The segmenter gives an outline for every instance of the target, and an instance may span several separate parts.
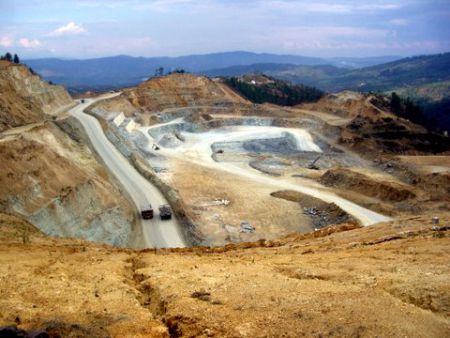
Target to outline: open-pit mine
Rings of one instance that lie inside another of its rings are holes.
[[[379,336],[444,337],[450,334],[450,250],[450,170],[448,138],[431,134],[423,128],[390,112],[382,96],[347,92],[326,95],[316,102],[289,107],[252,103],[219,80],[182,73],[156,77],[135,87],[72,99],[62,87],[50,85],[21,65],[0,60],[0,172],[0,336],[41,334],[45,337],[367,337]]]

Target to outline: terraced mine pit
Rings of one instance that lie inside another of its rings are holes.
[[[368,225],[388,218],[359,206],[338,196],[310,178],[317,178],[327,169],[339,166],[366,166],[366,162],[357,156],[329,144],[322,138],[309,132],[306,128],[276,127],[273,119],[251,117],[213,118],[208,121],[195,122],[177,115],[173,120],[150,126],[137,126],[130,131],[127,121],[116,129],[121,136],[131,142],[147,160],[158,176],[179,191],[202,236],[202,244],[213,245],[275,237],[292,232],[303,232],[323,227],[340,221],[336,215]],[[273,193],[282,190],[290,190],[319,200],[323,210],[327,210],[326,205],[332,205],[341,211],[337,213],[326,212],[317,220],[318,214],[309,212],[300,202],[273,197]],[[311,126],[310,120],[296,122],[301,125]],[[250,224],[252,231],[244,230],[244,224]],[[215,204],[217,200],[229,201],[229,203]],[[115,116],[109,116],[110,121]]]
[[[256,105],[232,94],[219,82],[188,75],[173,75],[149,81],[136,88],[126,89],[122,94],[93,106],[89,112],[102,121],[106,134],[123,155],[133,162],[137,155],[149,168],[149,176],[178,207],[179,216],[189,218],[188,229],[195,229],[195,244],[213,245],[278,238],[293,232],[306,232],[344,221],[356,222],[364,226],[378,223],[403,214],[437,207],[446,209],[444,189],[433,190],[415,173],[416,169],[405,160],[395,165],[383,158],[383,150],[377,150],[377,139],[363,136],[367,129],[388,119],[394,125],[409,129],[413,135],[423,135],[423,129],[376,106],[370,96],[339,93],[336,97],[356,102],[340,114],[334,114],[336,102],[332,96],[327,96],[316,106],[280,107],[268,104]],[[214,88],[215,96],[206,95],[199,89],[193,90],[190,81]],[[362,119],[367,120],[367,128],[354,128],[354,122]],[[442,180],[442,178],[428,177],[427,182]],[[167,96],[168,91],[176,94]]]

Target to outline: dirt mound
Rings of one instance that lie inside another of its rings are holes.
[[[298,108],[320,111],[347,118],[353,118],[357,116],[364,116],[373,119],[377,119],[381,117],[391,116],[391,114],[379,108],[380,107],[384,107],[386,103],[381,101],[374,96],[350,91],[344,91],[338,93],[326,95],[316,103],[309,103],[298,106]]]
[[[70,96],[63,87],[50,85],[46,82],[40,79],[38,75],[33,75],[26,66],[13,64],[2,60],[0,64],[0,131],[26,124],[40,122],[47,118],[46,114],[57,114],[60,109],[71,104],[72,100]]]
[[[321,177],[319,181],[326,186],[332,187],[344,190],[350,190],[369,196],[375,197],[384,200],[397,202],[417,197],[407,185],[397,182],[391,181],[385,181],[381,179],[371,177],[367,175],[346,169],[330,169]]]
[[[235,98],[227,94],[219,84],[205,77],[196,76],[188,74],[174,74],[167,76],[154,78],[141,84],[135,88],[125,91],[124,94],[134,107],[139,107],[146,111],[156,112],[171,108],[195,106],[211,106],[223,104],[231,104],[235,102]]]
[[[271,196],[287,200],[293,202],[299,203],[303,209],[305,214],[311,218],[315,229],[319,229],[334,224],[347,223],[354,220],[350,215],[341,209],[334,203],[327,203],[315,198],[296,191],[285,190],[271,193]]]
[[[443,173],[435,173],[427,175],[421,176],[418,180],[417,186],[430,193],[431,195],[431,199],[439,200],[442,199],[445,201],[450,201],[450,172],[445,172]]]
[[[400,118],[396,117],[387,117],[375,120],[368,117],[358,116],[347,125],[341,135],[339,142],[346,145],[363,154],[369,154],[374,151],[395,154],[410,154],[415,155],[423,153],[438,153],[445,152],[450,150],[450,139],[441,135],[430,133],[422,127]]]

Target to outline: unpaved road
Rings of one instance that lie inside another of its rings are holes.
[[[165,148],[161,147],[160,153],[169,157],[175,158],[181,161],[186,161],[211,168],[237,175],[261,184],[271,186],[279,190],[294,190],[314,197],[322,200],[328,203],[334,203],[357,219],[365,226],[390,220],[390,218],[362,207],[341,197],[331,192],[326,188],[317,183],[299,179],[298,183],[289,182],[280,178],[273,178],[247,166],[244,167],[230,163],[216,162],[211,157],[212,153],[211,146],[214,142],[245,140],[245,139],[266,138],[278,137],[287,132],[291,133],[296,140],[297,148],[304,151],[321,151],[313,141],[312,137],[306,130],[290,128],[247,126],[237,126],[218,129],[203,133],[181,133],[186,140],[182,146],[175,148]],[[147,129],[156,128],[159,126],[153,126],[141,129],[150,139],[151,143],[153,143]]]
[[[167,201],[157,188],[140,175],[136,170],[123,156],[106,137],[97,119],[83,112],[88,107],[99,100],[110,98],[118,94],[112,94],[93,99],[86,99],[85,103],[77,105],[68,112],[78,119],[85,129],[93,146],[108,168],[116,177],[131,197],[137,209],[140,210],[140,206],[150,204],[154,207],[155,217],[151,220],[141,220],[143,230],[145,246],[158,248],[169,247],[185,247],[185,243],[181,234],[179,222],[174,216],[172,220],[160,221],[158,206],[163,204],[167,204]]]

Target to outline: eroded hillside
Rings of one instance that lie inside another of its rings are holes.
[[[198,107],[227,106],[238,103],[249,103],[235,93],[229,88],[220,82],[216,82],[206,77],[195,76],[190,74],[180,74],[176,73],[168,76],[154,78],[144,82],[136,87],[124,90],[122,95],[106,102],[100,102],[95,106],[99,109],[108,109],[112,107],[127,114],[137,110],[141,112],[156,112],[183,107]]]
[[[14,117],[14,111],[25,114],[19,118],[22,127],[5,130],[0,137],[0,173],[0,204],[1,210],[22,216],[48,234],[55,236],[76,237],[123,246],[139,246],[139,232],[135,227],[136,218],[134,208],[121,191],[112,177],[97,161],[91,151],[86,145],[88,141],[81,128],[73,118],[63,118],[62,113],[73,101],[63,88],[46,84],[22,65],[10,65],[0,68],[3,89],[13,89],[7,92],[3,102],[6,106],[5,115]],[[47,121],[47,114],[56,115],[57,121]],[[27,96],[32,104],[25,109],[24,101]]]
[[[450,303],[448,283],[450,276],[448,247],[450,243],[448,214],[441,214],[441,224],[433,227],[430,215],[399,220],[362,229],[352,224],[328,228],[305,235],[295,235],[273,241],[262,241],[222,247],[140,251],[124,250],[78,241],[47,238],[22,220],[6,215],[0,215],[0,270],[2,281],[0,285],[0,325],[18,325],[21,329],[48,331],[52,336],[77,337],[340,337],[388,337],[397,336],[420,337],[446,337],[450,331]]]
[[[32,123],[40,122],[49,117],[45,115],[56,115],[63,109],[73,104],[73,102],[70,96],[62,86],[53,86],[42,80],[37,75],[33,75],[27,67],[11,63],[7,61],[0,61],[0,90],[1,94],[0,99],[0,131],[10,128]]]

